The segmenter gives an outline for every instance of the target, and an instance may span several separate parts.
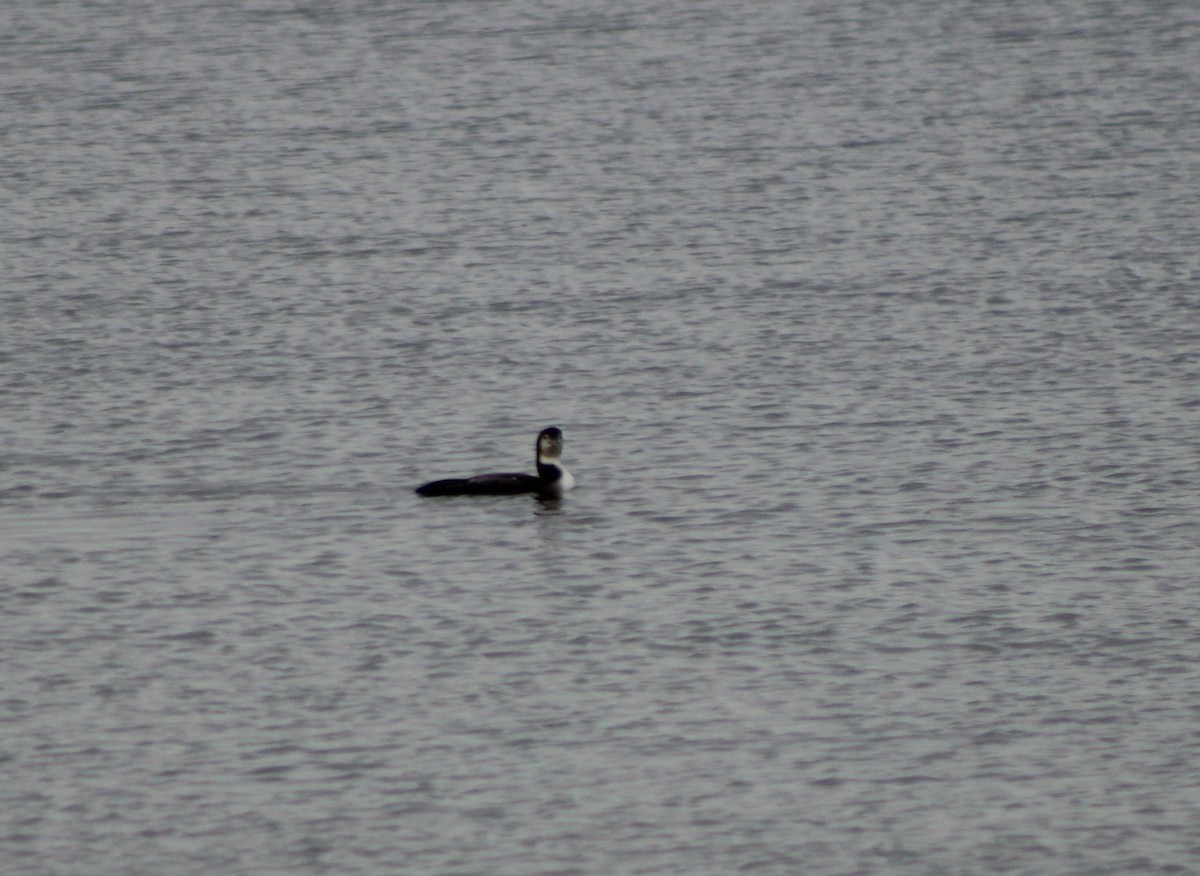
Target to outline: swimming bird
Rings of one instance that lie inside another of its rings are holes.
[[[415,492],[422,496],[495,495],[531,493],[544,498],[556,498],[575,486],[575,479],[562,464],[563,433],[558,427],[548,427],[539,433],[535,445],[536,476],[523,473],[503,473],[483,474],[472,477],[443,479],[430,482],[416,488]]]

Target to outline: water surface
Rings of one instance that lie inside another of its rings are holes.
[[[1198,461],[1200,13],[1171,4],[675,3],[263,3],[46,5],[4,11],[0,172],[6,191],[0,335],[0,661],[0,847],[14,874],[136,874],[1189,873],[1199,868]],[[411,486],[435,477],[530,468],[534,435],[558,423],[579,487],[564,499],[418,500]]]

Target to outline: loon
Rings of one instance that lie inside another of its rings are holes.
[[[521,473],[505,473],[483,474],[468,478],[454,478],[432,481],[416,488],[415,492],[422,496],[494,495],[526,494],[531,493],[543,498],[556,498],[575,486],[575,479],[561,463],[563,433],[558,427],[548,427],[539,433],[535,446],[537,476]]]

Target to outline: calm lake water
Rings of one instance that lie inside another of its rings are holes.
[[[356,874],[1183,874],[1200,872],[1200,20],[1200,7],[1171,3],[575,2],[62,2],[0,9],[0,180],[5,188],[0,307],[0,857],[16,876]],[[579,487],[565,498],[418,499],[411,487],[434,477],[531,468],[534,435],[557,423]]]

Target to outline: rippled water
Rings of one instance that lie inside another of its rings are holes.
[[[261,3],[21,4],[2,11],[0,175],[6,188],[0,321],[0,852],[12,874],[66,874],[1181,873],[1200,871],[1200,616],[1196,610],[1200,449],[1200,12],[1185,4],[701,3]],[[532,468],[532,437],[550,423],[563,426],[578,488],[557,504],[527,498],[419,500],[410,488],[432,477]]]

